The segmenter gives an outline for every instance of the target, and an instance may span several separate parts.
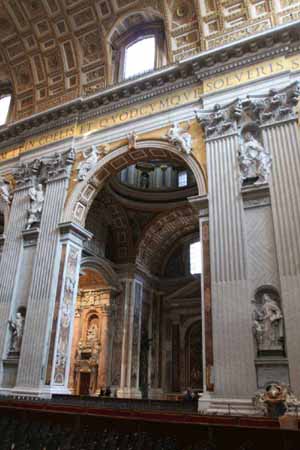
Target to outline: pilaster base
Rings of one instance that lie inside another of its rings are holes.
[[[205,394],[198,400],[198,411],[204,414],[217,414],[221,415],[244,416],[260,416],[263,414],[259,410],[254,407],[251,399],[242,399],[220,398],[215,398],[210,394]]]
[[[141,389],[133,388],[121,388],[117,390],[117,397],[120,398],[138,398],[138,399],[142,398],[142,394],[140,390]]]
[[[160,388],[150,388],[148,394],[149,399],[158,400],[162,400],[164,398],[164,394],[162,389]]]

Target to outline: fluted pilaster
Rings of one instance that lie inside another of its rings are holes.
[[[3,248],[0,266],[0,355],[5,359],[7,350],[6,345],[9,335],[7,322],[14,307],[14,288],[19,273],[22,269],[21,264],[21,258],[23,246],[22,231],[25,227],[27,216],[27,210],[29,206],[28,187],[16,191],[13,198],[8,227],[7,225],[6,237]]]
[[[294,119],[283,123],[265,127],[263,131],[264,140],[271,152],[273,161],[272,176],[270,188],[279,270],[281,289],[281,298],[285,322],[286,346],[290,372],[290,380],[292,388],[296,394],[300,396],[300,362],[299,353],[300,331],[299,325],[300,319],[300,231],[300,169],[300,139],[298,127]]]
[[[236,134],[207,141],[207,154],[209,189],[209,202],[210,245],[212,288],[213,338],[214,360],[214,382],[216,395],[227,397],[244,397],[251,396],[256,389],[256,377],[255,373],[253,339],[251,325],[251,302],[249,296],[246,275],[246,260],[243,223],[243,214],[242,201],[239,191],[239,174],[237,164],[238,139]]]

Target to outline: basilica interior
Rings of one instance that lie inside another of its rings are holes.
[[[5,449],[66,449],[225,450],[228,438],[234,450],[294,450],[299,428],[300,386],[299,329],[300,261],[299,229],[300,211],[300,121],[300,0],[0,0],[0,435]]]

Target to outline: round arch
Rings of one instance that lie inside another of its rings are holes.
[[[80,269],[82,270],[87,269],[98,272],[103,276],[103,278],[108,285],[113,288],[118,289],[119,287],[118,277],[112,266],[108,261],[101,258],[93,256],[93,257],[87,256],[89,257],[83,257],[81,261]]]
[[[129,150],[127,145],[122,146],[108,154],[99,160],[93,169],[89,171],[88,176],[82,181],[77,183],[67,201],[64,216],[64,221],[72,221],[84,226],[89,209],[94,199],[110,176],[115,175],[120,171],[128,166],[142,161],[153,160],[184,162],[193,173],[197,186],[199,195],[203,195],[207,192],[205,178],[202,170],[198,162],[192,154],[188,155],[179,151],[174,145],[162,140],[143,140],[138,141],[134,150]]]

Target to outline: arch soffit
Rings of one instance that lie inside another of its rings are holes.
[[[89,171],[89,176],[84,180],[77,183],[70,195],[66,205],[64,219],[66,221],[73,221],[84,226],[87,214],[94,199],[110,176],[114,175],[128,166],[139,162],[151,159],[168,160],[174,160],[185,163],[193,173],[196,181],[199,195],[206,193],[206,182],[201,168],[198,161],[191,155],[187,155],[178,151],[175,146],[165,141],[159,140],[146,140],[137,142],[135,150],[129,150],[127,145],[122,146],[100,159],[93,170]]]
[[[177,240],[183,235],[193,232],[198,223],[198,219],[197,215],[191,206],[188,205],[171,211],[162,213],[155,217],[144,231],[143,235],[137,244],[136,261],[151,270],[152,268],[156,267],[156,269],[163,264],[163,257]]]
[[[80,269],[89,269],[98,272],[102,275],[104,279],[107,283],[109,287],[115,288],[119,288],[119,283],[117,275],[110,262],[102,258],[93,256],[93,257],[88,256],[81,259],[81,264]]]

